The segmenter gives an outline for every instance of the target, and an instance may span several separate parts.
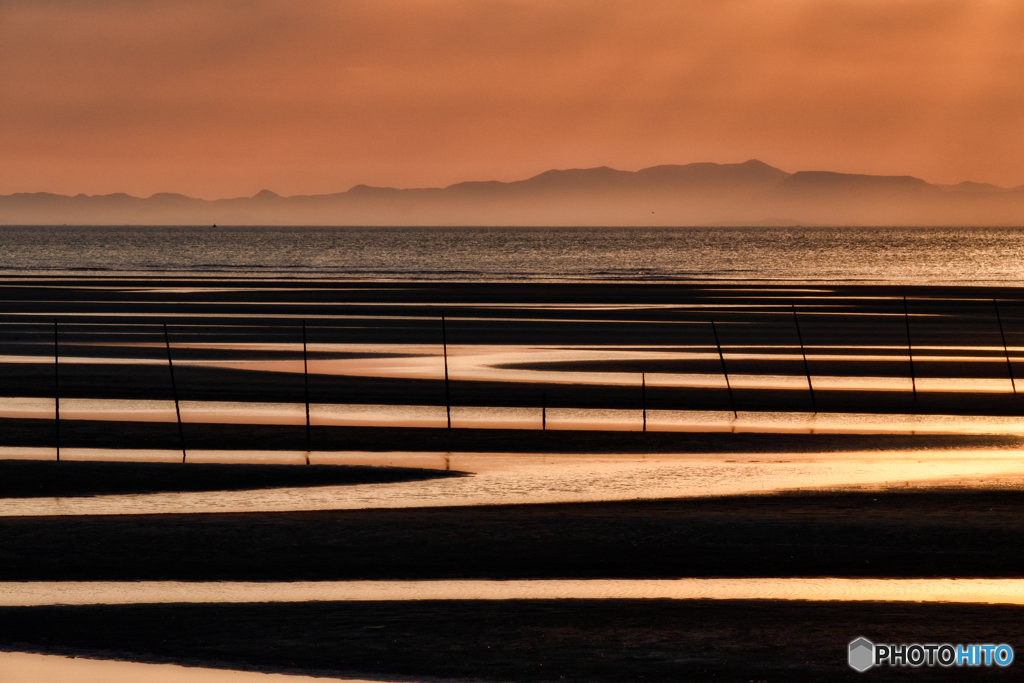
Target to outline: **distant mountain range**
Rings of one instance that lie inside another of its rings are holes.
[[[870,176],[817,171],[786,172],[756,160],[738,164],[701,163],[657,166],[630,173],[606,167],[549,171],[525,180],[465,182],[442,188],[404,189],[358,185],[343,193],[283,197],[265,189],[252,197],[208,201],[164,192],[143,199],[125,194],[64,196],[47,193],[20,193],[0,197],[0,225],[61,225],[552,225],[634,226],[655,225],[693,226],[722,225],[944,225],[1024,225],[1024,186],[1008,189],[985,184],[934,185],[910,176]]]

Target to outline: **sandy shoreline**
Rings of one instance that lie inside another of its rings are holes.
[[[453,357],[468,348],[651,348],[648,359],[516,369],[520,372],[715,373],[714,357],[683,358],[694,350],[712,351],[711,318],[739,373],[800,379],[791,306],[796,303],[813,373],[902,380],[907,333],[902,296],[909,296],[911,344],[922,350],[917,377],[1007,382],[1003,390],[903,392],[881,388],[820,390],[815,397],[821,412],[940,416],[1021,416],[1024,406],[1007,384],[1024,342],[1022,291],[1006,287],[923,287],[554,283],[498,284],[303,282],[104,278],[2,278],[0,392],[9,397],[50,398],[54,318],[67,352],[99,360],[61,367],[64,398],[168,401],[171,397],[160,322],[166,320],[181,361],[178,389],[183,400],[303,404],[302,375],[251,369],[249,363],[297,364],[303,318],[319,362],[401,365],[396,346],[434,350],[421,364],[438,362],[443,310]],[[976,487],[843,490],[608,502],[459,506],[321,511],[0,517],[0,581],[298,581],[410,579],[644,579],[689,577],[1024,578],[1020,478],[1009,482],[978,481]],[[567,599],[265,604],[35,606],[0,608],[0,648],[265,671],[376,678],[514,681],[840,680],[858,675],[846,666],[845,645],[861,634],[878,642],[1007,642],[1022,647],[1021,607],[942,603]],[[792,456],[871,454],[920,460],[975,450],[996,452],[1008,475],[1024,445],[1023,434],[812,434],[624,432],[313,425],[312,448],[335,452],[521,455],[653,454]],[[510,381],[483,372],[472,380],[453,376],[449,388],[453,405],[537,408],[543,398],[551,408],[641,409],[732,411],[724,387],[634,386]],[[445,384],[422,368],[416,377],[311,373],[310,401],[330,404],[444,406]],[[176,449],[181,445],[174,423],[65,419],[59,436],[65,449]],[[304,425],[185,424],[187,448],[229,452],[299,452],[308,449]],[[796,387],[750,388],[740,382],[734,397],[738,411],[808,412],[810,393]],[[0,418],[0,447],[38,449],[55,445],[52,419]],[[64,480],[81,494],[109,485],[148,490],[131,468],[109,463],[116,476]],[[1012,363],[1008,369],[991,301],[998,296]],[[596,478],[567,479],[586,496]],[[949,677],[945,670],[920,669],[921,678]],[[435,486],[441,479],[394,485]],[[969,466],[949,461],[947,475]],[[359,356],[376,344],[380,355]]]

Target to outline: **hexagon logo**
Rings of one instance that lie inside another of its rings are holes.
[[[863,672],[872,667],[874,658],[874,644],[863,637],[859,638],[849,643],[848,662],[851,667],[859,672]]]

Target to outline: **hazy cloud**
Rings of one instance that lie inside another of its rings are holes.
[[[459,1],[242,2],[51,0],[0,3],[0,191],[179,191],[207,197],[248,194],[267,186],[284,193],[334,191],[359,182],[404,186],[445,184],[469,178],[518,178],[553,167],[609,165],[632,169],[659,163],[761,159],[781,167],[915,174],[940,183],[971,179],[1014,185],[1024,183],[1024,87],[1024,6],[1010,0],[719,0],[627,2]]]

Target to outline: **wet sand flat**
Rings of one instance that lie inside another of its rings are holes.
[[[1021,606],[914,603],[864,603],[685,600],[591,600],[459,601],[169,605],[120,605],[0,608],[0,648],[63,654],[101,653],[108,658],[343,677],[513,681],[620,681],[637,679],[659,681],[783,680],[788,681],[859,680],[861,676],[846,664],[846,644],[861,635],[875,642],[912,643],[1019,643],[1024,636]],[[882,668],[865,674],[887,680],[913,674],[915,679],[946,680],[960,672],[937,667],[907,670]],[[982,673],[1012,675],[1012,667]]]
[[[735,407],[740,412],[798,412],[845,413],[979,415],[1024,416],[1024,401],[1012,394],[1009,379],[921,378],[915,399],[909,378],[868,382],[854,378],[817,386],[813,403],[804,377],[782,377],[770,387],[754,376],[732,377]],[[542,372],[535,381],[470,381],[453,374],[448,385],[452,406],[530,408],[540,411],[543,401],[550,409],[569,408],[635,410],[639,416],[645,401],[648,410],[729,411],[733,409],[721,374],[694,386],[664,386],[653,375],[645,391],[641,389],[639,372],[632,376],[630,385],[607,377],[599,383],[546,382]],[[292,405],[297,413],[304,409],[305,391],[302,374],[199,366],[181,366],[175,370],[181,402],[231,402]],[[443,365],[433,378],[409,378],[310,374],[309,395],[312,404],[445,406]],[[167,365],[61,365],[61,399],[171,402],[173,398]],[[0,364],[0,392],[11,398],[50,401],[48,416],[53,416],[54,372],[51,364]],[[48,410],[40,404],[35,414],[40,416]]]
[[[0,517],[193,514],[426,508],[666,499],[765,494],[796,490],[890,489],[915,490],[924,487],[976,487],[1015,488],[1024,485],[1019,452],[1010,449],[889,450],[834,453],[677,453],[601,454],[412,452],[190,451],[188,463],[303,465],[307,457],[318,464],[461,471],[469,476],[362,484],[297,486],[244,490],[168,491],[143,494],[0,499]],[[188,468],[173,451],[129,451],[64,449],[61,458],[84,462],[127,462],[134,459],[178,465],[186,479]],[[53,461],[53,452],[31,454],[31,459]]]
[[[1024,346],[1024,308],[1016,289],[979,287],[751,286],[668,284],[402,284],[264,282],[253,280],[175,282],[155,279],[84,278],[80,280],[5,279],[0,312],[0,394],[17,399],[52,399],[55,389],[53,320],[59,321],[61,395],[64,399],[169,402],[172,397],[161,323],[168,319],[179,397],[184,402],[259,403],[302,408],[307,393],[302,374],[302,319],[308,323],[309,400],[315,405],[440,407],[449,395],[455,407],[615,410],[664,410],[766,412],[799,412],[995,416],[1024,416],[1024,402],[1014,396],[1013,369]],[[734,390],[733,402],[726,391],[710,322],[714,318]],[[446,312],[451,382],[445,389],[440,312]],[[170,419],[166,413],[140,407],[140,419]],[[808,369],[816,385],[813,400],[802,375]],[[43,417],[39,407],[6,417]],[[793,306],[797,304],[802,336],[797,337]],[[646,392],[639,388],[639,373],[649,375]],[[1000,298],[1001,319],[996,318],[992,298]],[[806,368],[799,352],[802,338],[808,358]],[[904,317],[903,294],[910,297]]]
[[[302,486],[349,485],[398,482],[458,476],[460,473],[409,468],[317,465],[298,467],[284,465],[191,463],[185,468],[173,463],[13,460],[0,460],[0,498],[56,497],[154,493],[164,491],[220,491]]]
[[[746,577],[1021,578],[1024,565],[1024,522],[1019,514],[1023,494],[1018,490],[950,489],[879,490],[569,504],[454,507],[242,514],[9,517],[0,519],[0,581],[92,580],[97,581],[296,581],[374,579],[477,579]]]
[[[674,284],[414,284],[175,280],[112,278],[8,278],[0,282],[0,394],[19,399],[48,399],[55,387],[54,326],[71,362],[59,367],[63,398],[168,401],[172,398],[160,322],[168,322],[181,400],[302,405],[301,321],[305,319],[312,358],[309,391],[312,403],[444,407],[446,390],[455,406],[611,410],[673,410],[851,414],[1024,416],[1010,380],[1024,345],[1024,302],[1019,289],[999,287],[747,286]],[[1022,578],[1018,434],[779,434],[558,431],[314,425],[311,443],[296,424],[185,424],[187,447],[243,457],[250,453],[427,453],[432,459],[486,457],[711,456],[712,468],[618,464],[616,488],[682,475],[689,492],[712,480],[746,484],[768,475],[775,492],[807,463],[754,461],[817,458],[893,460],[893,472],[944,470],[944,488],[897,490],[874,473],[870,489],[589,502],[608,482],[564,462],[546,479],[472,478],[347,486],[334,502],[398,485],[414,496],[440,487],[437,507],[197,514],[67,514],[86,498],[52,499],[54,515],[0,518],[0,578],[5,581],[301,581],[770,578]],[[846,666],[846,643],[860,635],[879,642],[1020,643],[1021,607],[940,603],[761,600],[560,599],[46,606],[0,608],[0,649],[338,676],[507,680],[837,680],[859,676]],[[59,437],[66,450],[171,451],[181,445],[174,423],[64,419]],[[446,487],[455,481],[492,486],[494,495],[573,487],[579,503],[460,506]],[[53,448],[57,426],[49,418],[0,418],[0,448]],[[814,396],[800,386],[795,303],[811,372],[827,378]],[[715,380],[713,321],[737,382],[733,398]],[[991,466],[973,489],[948,485],[976,468],[976,450],[986,452]],[[454,374],[446,388],[440,360],[442,310]],[[127,496],[145,507],[169,496],[207,496],[188,492]],[[921,391],[913,396],[909,347],[920,350],[915,368]],[[628,377],[643,372],[655,375],[644,394]],[[1006,347],[991,302],[999,297]],[[945,670],[920,669],[914,675],[948,678]],[[315,498],[323,487],[286,490]],[[843,469],[841,485],[862,481]],[[248,492],[209,493],[227,500]],[[521,365],[543,360],[577,365]]]

